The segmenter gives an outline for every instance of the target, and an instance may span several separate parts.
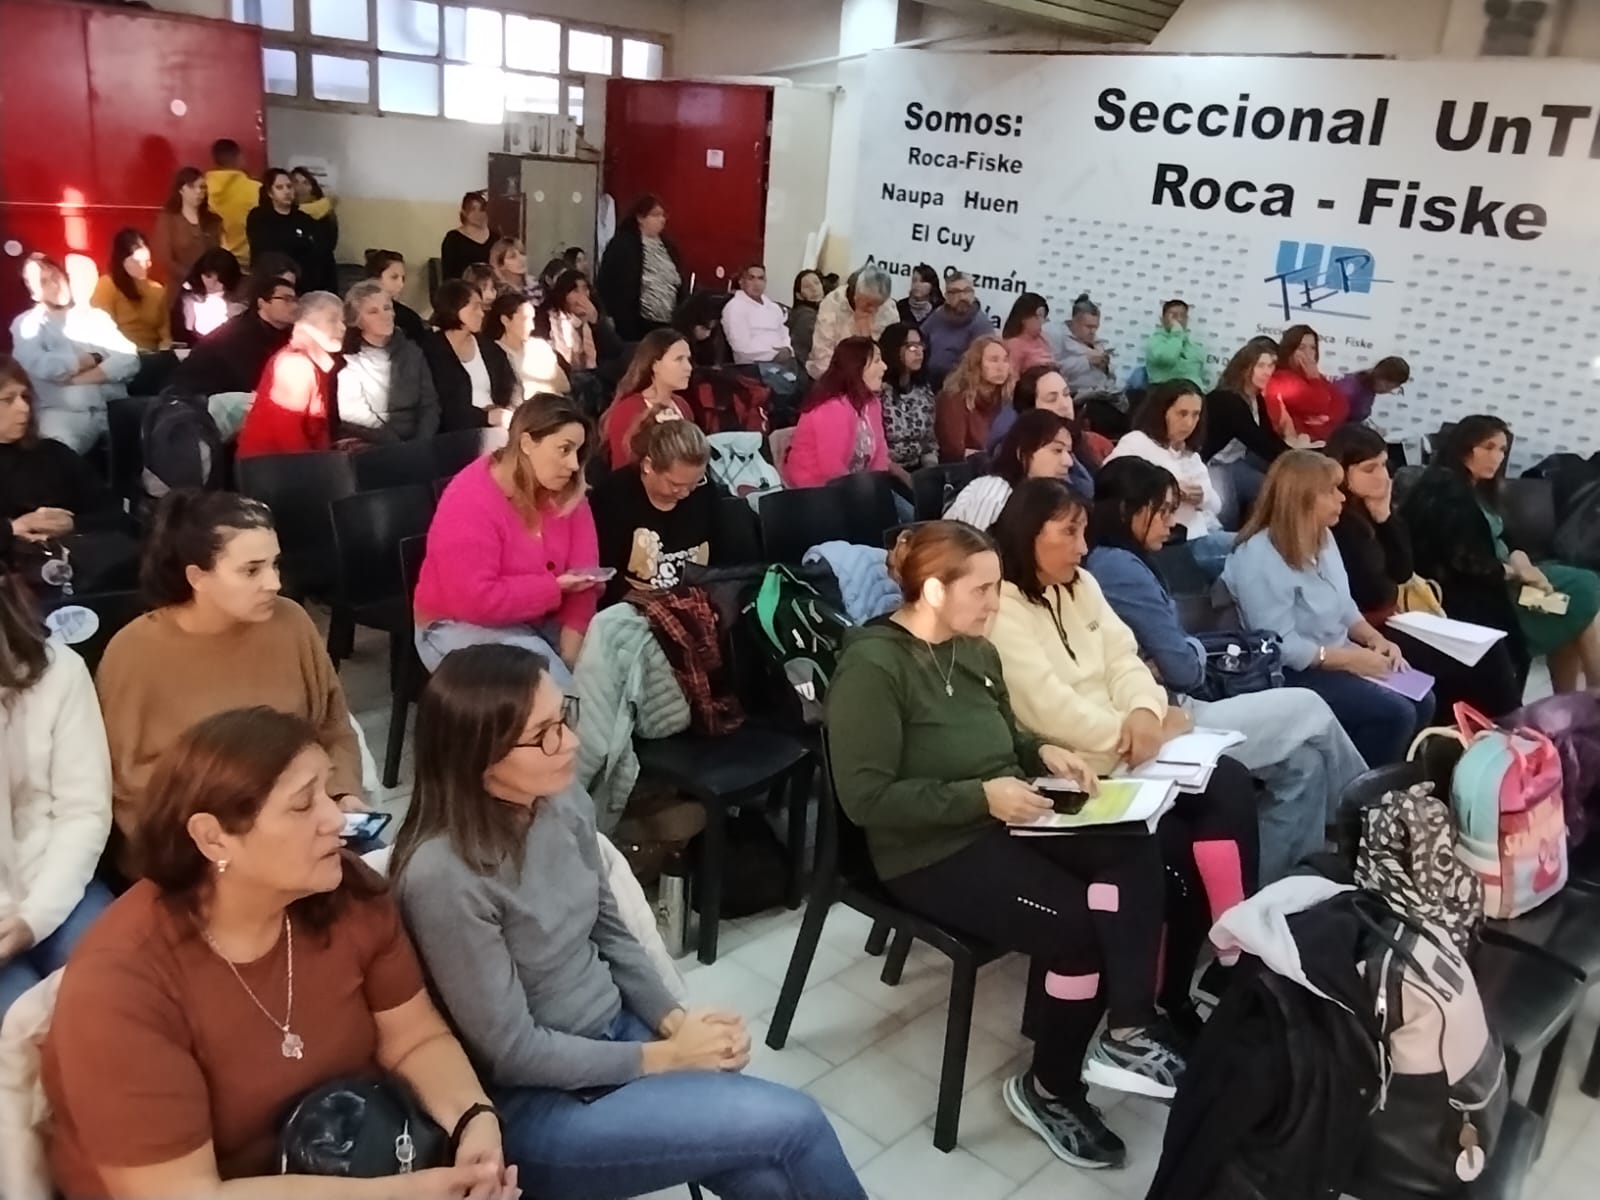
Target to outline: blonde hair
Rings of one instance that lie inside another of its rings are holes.
[[[699,426],[690,421],[680,419],[667,421],[649,420],[642,422],[630,439],[630,449],[636,461],[650,460],[653,469],[662,470],[679,463],[686,463],[704,467],[709,460],[710,448],[706,436]]]
[[[560,512],[569,512],[586,493],[585,469],[594,443],[593,430],[588,420],[569,398],[547,393],[533,395],[516,409],[509,426],[507,444],[493,453],[496,466],[512,459],[513,504],[526,522],[536,523],[542,510],[550,507]],[[568,425],[578,425],[583,433],[583,441],[577,452],[579,469],[568,483],[558,492],[546,488],[540,483],[528,458],[519,450],[524,434],[536,442],[554,435]]]
[[[900,532],[888,554],[887,565],[890,576],[900,587],[904,601],[909,604],[918,601],[927,580],[935,578],[948,586],[967,573],[971,559],[978,554],[995,550],[995,543],[987,534],[964,522],[935,520],[915,525]]]
[[[1326,530],[1315,519],[1316,497],[1331,486],[1337,487],[1343,483],[1343,471],[1337,462],[1316,450],[1289,450],[1272,463],[1251,514],[1237,535],[1236,544],[1241,545],[1258,533],[1264,532],[1287,564],[1293,569],[1303,569],[1316,560]]]
[[[982,380],[982,361],[985,351],[992,346],[1004,347],[1003,339],[995,335],[985,335],[977,338],[970,344],[946,379],[943,388],[944,392],[957,394],[961,397],[967,410],[989,414],[993,414],[1010,403],[1016,382],[1014,373],[1008,368],[1008,379],[1001,385],[989,385]]]
[[[523,245],[519,239],[508,237],[502,237],[495,242],[491,248],[488,257],[489,265],[497,272],[503,268],[505,260],[510,253],[514,252],[526,254]]]

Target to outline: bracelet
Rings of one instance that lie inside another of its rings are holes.
[[[450,1134],[449,1143],[452,1159],[459,1149],[460,1142],[468,1125],[477,1117],[486,1113],[494,1115],[499,1125],[499,1113],[491,1103],[480,1102],[472,1105],[461,1115]]]

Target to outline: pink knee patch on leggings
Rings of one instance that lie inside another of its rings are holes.
[[[1104,883],[1093,883],[1088,886],[1086,896],[1087,908],[1092,911],[1115,913],[1120,909],[1120,893],[1117,885]]]
[[[1095,998],[1099,991],[1099,974],[1077,975],[1065,975],[1047,971],[1044,980],[1045,993],[1055,999],[1066,1001],[1083,1001]]]
[[[1231,840],[1195,841],[1193,851],[1197,869],[1205,888],[1213,922],[1219,919],[1224,912],[1244,899],[1244,890],[1241,859],[1238,844]]]

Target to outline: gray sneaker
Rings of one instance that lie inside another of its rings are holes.
[[[1126,1146],[1105,1124],[1099,1111],[1082,1095],[1064,1099],[1048,1098],[1040,1093],[1030,1072],[1011,1077],[1003,1084],[1003,1096],[1008,1109],[1017,1120],[1038,1134],[1056,1157],[1072,1165],[1087,1169],[1100,1169],[1124,1166],[1126,1159]]]
[[[1172,1035],[1159,1024],[1135,1031],[1124,1039],[1113,1038],[1109,1031],[1102,1031],[1091,1045],[1085,1064],[1083,1078],[1086,1083],[1162,1100],[1172,1100],[1185,1067],[1185,1062]]]

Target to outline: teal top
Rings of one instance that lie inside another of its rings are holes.
[[[1479,506],[1490,528],[1497,557],[1503,562],[1508,560],[1510,552],[1508,547],[1504,540],[1505,526],[1504,520],[1501,514],[1484,505],[1480,501]]]

